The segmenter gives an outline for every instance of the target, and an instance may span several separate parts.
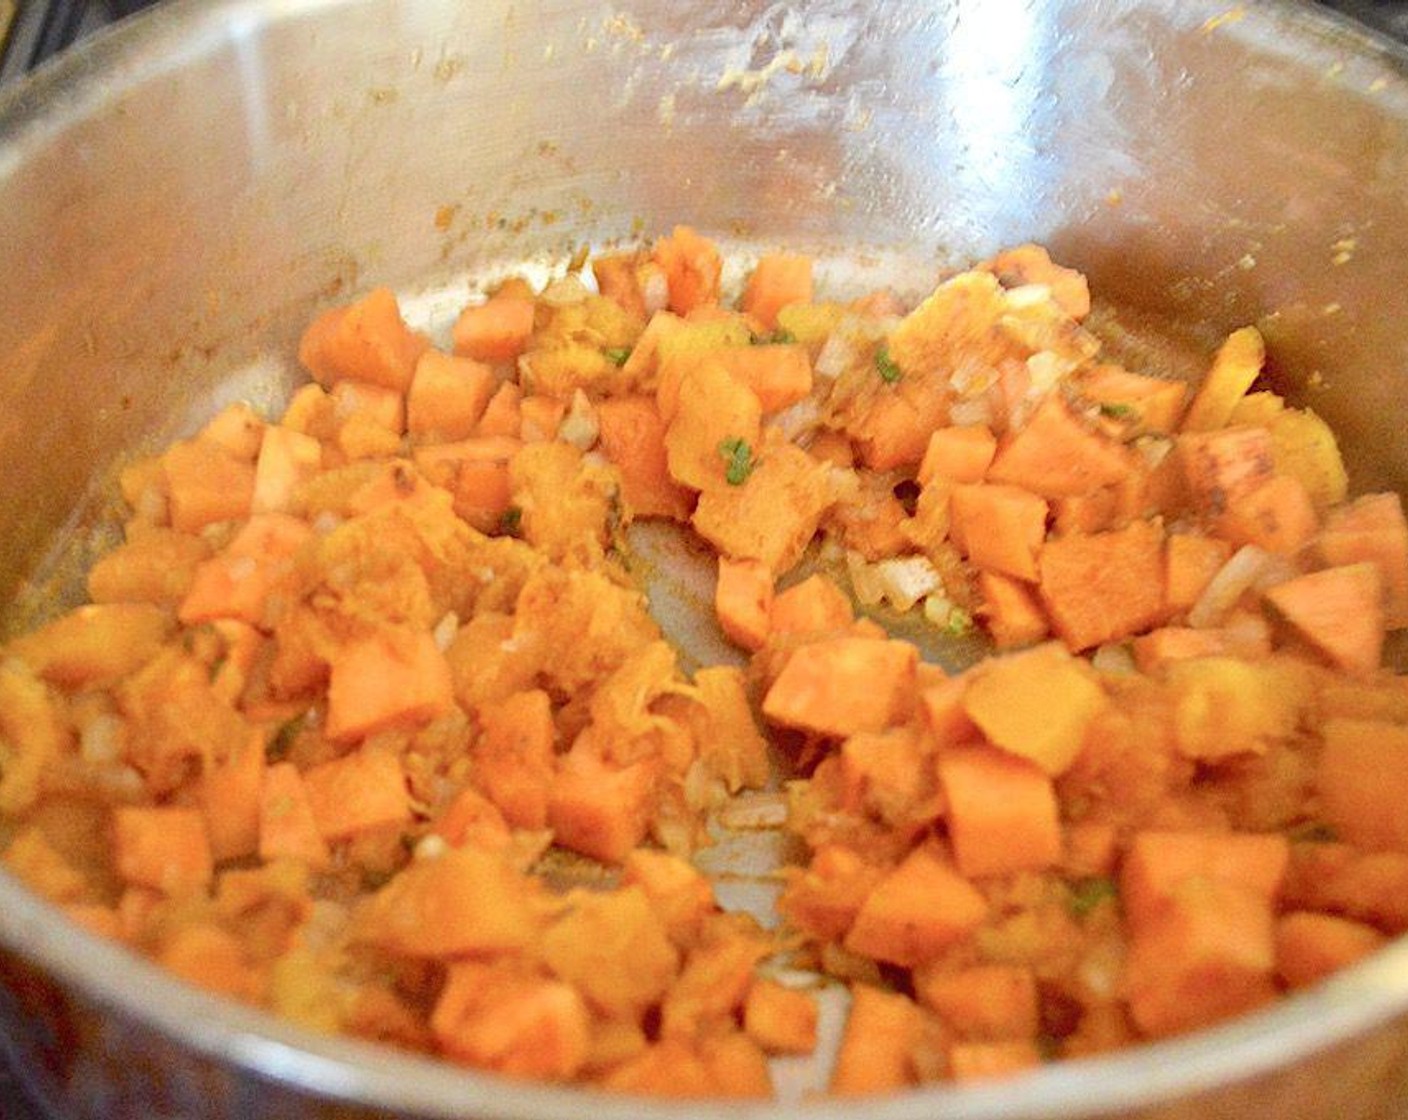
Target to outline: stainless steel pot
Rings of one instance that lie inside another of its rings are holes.
[[[1136,322],[1204,345],[1241,322],[1258,322],[1270,339],[1276,379],[1337,426],[1358,488],[1405,487],[1408,443],[1399,439],[1408,383],[1408,56],[1304,5],[1193,0],[932,0],[928,3],[797,0],[189,0],[161,8],[74,53],[0,98],[0,519],[0,581],[10,627],[71,599],[84,553],[105,541],[105,487],[123,454],[181,432],[225,398],[276,402],[289,385],[291,341],[315,305],[376,282],[419,293],[427,320],[464,291],[462,279],[689,222],[738,246],[805,243],[839,274],[922,286],[941,267],[1025,238],[1045,241]],[[316,1037],[188,989],[115,947],[87,937],[0,875],[0,1015],[9,1045],[48,1094],[73,1116],[348,1117],[841,1117],[861,1110],[838,1101],[678,1108],[505,1083],[354,1042]],[[1399,943],[1321,988],[1216,1031],[1107,1058],[1065,1064],[1008,1085],[917,1093],[864,1105],[869,1117],[1384,1117],[1408,1115],[1408,943]]]

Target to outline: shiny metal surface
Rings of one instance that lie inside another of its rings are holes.
[[[1118,304],[1129,323],[1206,345],[1233,326],[1256,321],[1270,338],[1275,379],[1341,430],[1356,487],[1406,487],[1408,448],[1399,433],[1408,366],[1408,69],[1405,55],[1304,4],[1231,5],[1201,0],[935,0],[931,4],[738,0],[187,0],[137,18],[0,96],[0,461],[4,461],[0,585],[10,626],[73,596],[73,559],[105,539],[103,494],[122,455],[180,432],[222,399],[278,400],[289,382],[291,342],[312,308],[375,282],[421,293],[432,326],[439,293],[463,292],[466,278],[690,222],[736,246],[804,243],[836,274],[922,287],[942,267],[1023,239],[1043,240]],[[0,876],[0,1024],[48,1093],[74,1116],[580,1117],[853,1115],[840,1101],[678,1108],[498,1082],[349,1041],[316,1038],[183,987],[113,946],[89,940]],[[1408,1113],[1408,943],[1400,943],[1327,986],[1214,1032],[982,1088],[927,1091],[864,1105],[872,1118],[1190,1117],[1388,1118]]]

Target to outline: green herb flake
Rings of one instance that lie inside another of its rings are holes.
[[[1112,879],[1102,876],[1095,876],[1082,879],[1069,884],[1070,896],[1067,905],[1074,916],[1084,917],[1106,902],[1112,902],[1118,899],[1117,886]]]
[[[1101,402],[1098,407],[1101,415],[1107,418],[1119,420],[1133,418],[1137,415],[1137,411],[1132,405],[1118,402]]]
[[[766,338],[766,342],[774,344],[794,344],[798,341],[796,335],[791,331],[785,328],[778,328],[772,332],[772,334]]]
[[[719,442],[718,450],[725,463],[725,479],[731,485],[738,486],[744,484],[751,474],[755,466],[751,449],[747,442],[740,438],[734,437]]]
[[[499,530],[501,535],[516,536],[521,532],[523,510],[515,505],[511,505],[503,511],[499,519]]]
[[[631,347],[611,347],[604,350],[604,356],[615,365],[619,367],[623,366],[629,358],[632,352]]]
[[[898,381],[902,376],[902,370],[890,354],[887,345],[882,345],[875,354],[875,361],[876,369],[883,381],[892,384]]]
[[[959,607],[952,607],[944,624],[944,632],[953,637],[961,637],[970,633],[974,626],[973,616],[967,611]]]

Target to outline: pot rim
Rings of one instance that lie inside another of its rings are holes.
[[[855,1102],[827,1099],[792,1102],[651,1101],[508,1080],[356,1039],[323,1035],[187,985],[146,959],[84,930],[0,868],[0,944],[105,1010],[119,1013],[214,1061],[324,1097],[431,1117],[492,1116],[510,1120],[579,1120],[587,1103],[598,1120],[808,1117],[823,1120],[854,1116]],[[1408,937],[1401,937],[1366,960],[1301,993],[1211,1029],[1102,1056],[1061,1061],[1010,1080],[965,1086],[938,1086],[866,1101],[865,1114],[875,1120],[1004,1120],[1034,1113],[1053,1120],[1146,1107],[1249,1080],[1353,1039],[1408,1012]],[[274,22],[341,5],[347,0],[171,0],[95,35],[0,93],[0,179],[85,117],[123,94]],[[1271,0],[1244,14],[1285,27],[1327,31],[1365,60],[1388,63],[1408,96],[1408,49],[1336,14],[1289,0]]]

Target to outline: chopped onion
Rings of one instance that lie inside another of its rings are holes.
[[[809,396],[775,414],[770,425],[776,428],[790,441],[796,443],[805,443],[820,423],[821,417],[820,407],[815,397]]]
[[[1245,545],[1236,551],[1214,575],[1188,614],[1188,625],[1197,628],[1209,628],[1217,625],[1247,590],[1253,587],[1272,558],[1270,554],[1254,545]]]
[[[977,397],[972,399],[955,401],[949,408],[949,420],[953,425],[962,426],[991,425],[993,417],[993,410],[987,397]]]
[[[653,262],[647,262],[638,269],[638,282],[647,316],[667,308],[669,301],[669,293],[668,280],[663,270]]]
[[[569,411],[563,419],[557,433],[559,439],[584,452],[591,448],[596,443],[599,436],[599,424],[596,413],[591,403],[581,388],[577,388],[574,393]]]
[[[1097,648],[1091,658],[1091,666],[1099,671],[1114,674],[1126,674],[1134,672],[1136,667],[1132,652],[1126,643],[1105,643]]]
[[[559,307],[583,302],[592,294],[579,274],[573,272],[551,282],[542,292],[539,297],[540,301],[550,306]]]
[[[93,764],[105,764],[115,762],[120,758],[122,750],[120,734],[122,723],[117,717],[106,714],[100,714],[88,722],[82,729],[80,737],[80,754],[85,762]]]
[[[441,618],[432,631],[432,635],[435,646],[442,654],[449,648],[458,632],[459,626],[459,620],[457,614],[453,611],[449,611]]]
[[[886,600],[899,611],[910,611],[921,599],[943,589],[942,578],[927,557],[917,555],[887,558],[873,563],[866,562],[859,554],[852,552],[847,555],[848,569],[857,598],[865,605],[874,605]]]
[[[823,345],[813,365],[814,374],[818,377],[827,380],[834,380],[857,362],[857,350],[850,340],[838,333],[833,332]]]

